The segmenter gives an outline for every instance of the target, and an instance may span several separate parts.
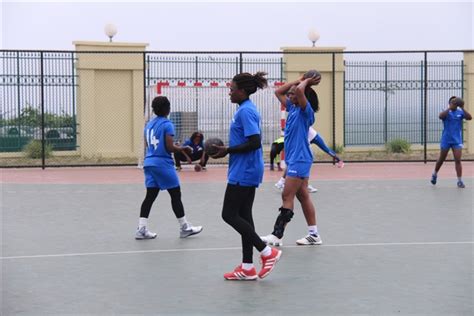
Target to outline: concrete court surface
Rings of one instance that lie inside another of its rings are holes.
[[[193,224],[205,226],[202,234],[185,239],[178,238],[178,224],[172,212],[168,192],[161,192],[151,212],[149,226],[159,234],[156,240],[134,241],[140,203],[144,196],[141,171],[131,168],[0,169],[2,201],[1,280],[1,315],[334,315],[473,315],[473,162],[464,165],[466,189],[456,189],[453,164],[448,162],[441,170],[438,185],[428,183],[433,164],[347,164],[344,170],[321,164],[314,164],[311,183],[320,190],[311,196],[318,210],[318,226],[324,245],[308,247],[296,246],[295,240],[306,235],[306,226],[298,202],[285,236],[282,257],[272,273],[263,280],[244,282],[225,281],[222,275],[241,263],[240,236],[222,221],[220,215],[225,188],[225,168],[211,167],[207,172],[198,174],[187,168],[180,174],[186,216]],[[281,200],[280,193],[272,186],[280,173],[265,171],[265,182],[257,191],[254,207],[254,220],[258,234],[270,234]],[[254,261],[259,269],[258,255],[255,251]]]

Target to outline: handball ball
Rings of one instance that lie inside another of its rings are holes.
[[[465,104],[464,103],[463,99],[462,99],[458,97],[455,98],[450,102],[457,107],[461,107]]]
[[[204,145],[204,149],[207,155],[208,154],[210,156],[217,154],[218,151],[219,150],[212,145],[223,146],[224,146],[224,144],[222,140],[218,138],[211,138],[207,140],[206,140]]]
[[[305,73],[303,77],[304,79],[321,76],[320,72],[316,70],[312,69],[314,70],[309,70]]]
[[[200,172],[202,169],[201,165],[197,164],[194,166],[194,170],[197,172]]]

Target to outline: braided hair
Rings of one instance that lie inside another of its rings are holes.
[[[264,72],[258,72],[254,75],[247,73],[241,73],[234,76],[232,80],[236,84],[238,89],[244,90],[248,96],[256,92],[258,88],[263,89],[268,85],[267,80],[265,77],[268,74]]]

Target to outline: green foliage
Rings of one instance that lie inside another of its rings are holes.
[[[334,147],[334,151],[337,153],[335,154],[342,154],[344,151],[344,146],[339,144],[336,144],[335,149]]]
[[[403,139],[393,139],[386,144],[386,148],[389,153],[408,153],[410,152],[411,144],[407,141]]]
[[[40,110],[31,106],[28,106],[23,108],[19,116],[11,119],[0,119],[0,126],[6,126],[10,125],[26,127],[41,127],[42,123],[41,113]],[[61,115],[49,113],[45,113],[44,116],[45,127],[74,127],[76,123],[75,120],[75,116],[71,116],[65,112]]]
[[[34,159],[38,159],[42,157],[42,142],[39,140],[33,140],[27,144],[23,149],[24,154],[25,153],[26,157]],[[45,146],[45,158],[49,158],[52,156],[53,146],[50,144],[46,143]]]

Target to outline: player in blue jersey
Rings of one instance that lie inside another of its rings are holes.
[[[434,186],[437,182],[437,174],[446,158],[451,148],[452,150],[455,162],[455,166],[457,177],[457,186],[460,188],[465,188],[465,184],[462,180],[462,169],[461,160],[463,144],[462,135],[462,130],[463,120],[471,120],[472,118],[471,114],[464,108],[464,102],[460,97],[452,96],[449,100],[449,104],[448,108],[440,113],[439,117],[443,122],[444,127],[441,138],[440,147],[440,154],[430,181]]]
[[[171,121],[167,117],[170,112],[170,102],[165,96],[157,96],[152,103],[152,109],[157,116],[147,123],[144,131],[146,143],[146,155],[144,161],[144,171],[146,190],[146,195],[141,207],[139,222],[138,228],[135,235],[135,239],[153,239],[158,235],[148,230],[147,223],[151,208],[160,190],[167,190],[170,195],[173,212],[178,220],[180,228],[180,237],[183,238],[200,233],[202,230],[202,226],[193,226],[187,222],[181,198],[180,183],[174,165],[173,159],[171,153],[182,152],[189,149],[189,147],[180,147],[175,145],[173,139],[174,133],[174,127]]]
[[[191,154],[187,154],[186,152],[178,152],[174,153],[174,155],[176,170],[180,171],[182,168],[180,163],[186,161],[191,164],[194,161],[200,160],[195,166],[195,171],[206,170],[206,166],[209,156],[205,153],[204,148],[204,137],[202,133],[196,130],[191,136],[191,137],[182,144],[182,148],[187,146],[191,148]]]
[[[223,204],[222,215],[223,220],[232,227],[241,235],[243,260],[233,271],[224,274],[224,278],[228,280],[255,280],[259,277],[264,278],[271,272],[281,255],[281,251],[267,246],[255,231],[252,213],[252,209],[256,189],[262,181],[264,171],[263,154],[261,139],[260,115],[255,105],[248,97],[258,90],[267,87],[266,73],[258,72],[254,75],[247,73],[242,73],[233,77],[229,93],[231,102],[239,105],[230,125],[229,140],[229,147],[223,146],[216,146],[218,150],[217,154],[211,157],[216,158],[224,157],[229,153],[228,181]],[[253,246],[261,253],[262,267],[258,274],[253,264]]]
[[[327,146],[323,139],[313,127],[310,127],[308,133],[308,140],[310,144],[315,144],[330,156],[335,159],[337,168],[343,168],[344,164],[343,160],[339,157],[337,155],[334,151]],[[281,178],[275,184],[275,186],[278,190],[283,191],[285,185],[286,177],[286,168]],[[319,191],[314,187],[308,183],[308,192],[313,193]],[[311,104],[316,113],[315,108],[319,108],[316,103],[316,107]],[[306,97],[309,98],[309,96]]]
[[[296,241],[297,245],[320,245],[322,242],[317,230],[316,219],[316,210],[307,190],[309,177],[313,158],[308,139],[308,131],[314,122],[314,111],[318,109],[316,92],[309,86],[318,84],[321,80],[320,76],[311,78],[301,79],[286,84],[277,89],[275,93],[280,102],[286,105],[288,113],[287,121],[285,131],[285,159],[287,166],[287,170],[286,182],[282,194],[282,205],[279,210],[280,212],[276,220],[272,234],[261,237],[264,242],[277,246],[282,245],[282,239],[286,225],[290,222],[294,214],[294,198],[296,197],[301,204],[306,221],[308,225],[308,235]]]

